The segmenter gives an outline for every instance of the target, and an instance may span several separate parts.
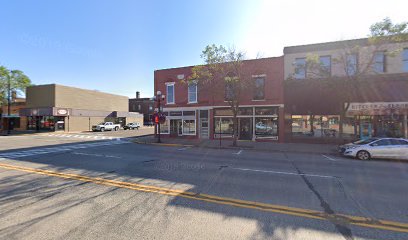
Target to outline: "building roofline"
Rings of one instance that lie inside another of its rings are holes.
[[[154,72],[158,71],[169,70],[176,69],[191,68],[197,66],[205,66],[205,64],[197,64],[199,65],[194,65],[178,67],[174,67],[168,68],[158,69],[154,70]],[[267,60],[278,59],[283,57],[283,54],[282,56],[268,57],[261,58],[249,59],[243,60],[243,62],[246,62],[260,60]]]
[[[100,93],[104,94],[111,95],[119,97],[125,97],[129,99],[129,97],[121,95],[111,93],[103,92],[103,91],[87,89],[76,87],[64,85],[53,83],[49,84],[47,84],[33,85],[26,88],[29,88],[41,87],[50,86],[57,86],[69,88],[76,89],[84,91],[88,91],[93,92]]]
[[[326,42],[307,44],[302,45],[288,46],[283,49],[284,54],[296,53],[309,52],[318,51],[331,50],[336,49],[343,48],[348,45],[360,45],[365,46],[369,44],[368,39],[369,38],[357,38],[359,39],[355,39],[343,40]]]

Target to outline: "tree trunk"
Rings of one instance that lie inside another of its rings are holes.
[[[233,144],[231,144],[235,147],[237,146],[238,132],[238,123],[237,112],[235,111],[233,111]]]
[[[339,136],[338,136],[341,141],[342,139],[343,141],[344,137],[343,131],[344,133],[343,124],[346,117],[346,113],[349,107],[350,103],[348,102],[346,104],[345,102],[341,108],[339,122]]]
[[[338,136],[340,140],[343,140],[343,124],[345,116],[345,112],[343,111],[341,111],[339,121],[339,136]]]
[[[309,118],[310,116],[309,122],[310,120],[310,131],[312,136],[314,136],[314,115],[310,114],[310,115]]]

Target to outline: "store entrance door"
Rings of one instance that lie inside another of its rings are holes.
[[[372,137],[372,126],[371,122],[361,122],[360,125],[360,139],[367,139]]]
[[[239,118],[239,139],[244,140],[252,140],[252,123],[251,118]]]
[[[180,119],[171,119],[170,122],[170,135],[173,136],[182,136],[182,120]]]

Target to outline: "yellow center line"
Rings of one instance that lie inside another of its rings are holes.
[[[50,176],[86,182],[91,182],[96,184],[140,191],[180,197],[213,203],[263,211],[308,218],[331,221],[331,220],[340,221],[344,223],[364,227],[400,232],[404,232],[408,233],[408,223],[404,223],[385,220],[380,220],[342,214],[329,214],[319,211],[264,203],[217,196],[213,195],[197,193],[186,191],[160,187],[146,185],[128,182],[119,181],[68,173],[57,172],[53,171],[26,167],[0,163],[0,168],[26,172]]]

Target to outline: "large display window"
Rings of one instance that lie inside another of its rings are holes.
[[[59,130],[64,131],[65,129],[65,117],[61,116],[30,116],[28,117],[27,118],[27,129],[30,130],[45,130],[52,131]]]
[[[278,118],[276,117],[270,117],[272,118],[264,117],[256,117],[255,120],[255,133],[256,137],[277,137],[278,135]]]
[[[214,129],[214,133],[217,134],[228,135],[232,136],[233,132],[233,126],[234,126],[233,122],[233,118],[215,118]]]
[[[340,125],[340,115],[292,115],[292,137],[309,137],[328,138],[332,138],[339,137]],[[354,138],[357,131],[354,117],[349,117],[344,119],[343,124],[343,137],[347,137]]]
[[[196,121],[194,120],[183,120],[183,135],[195,135],[196,133]]]

